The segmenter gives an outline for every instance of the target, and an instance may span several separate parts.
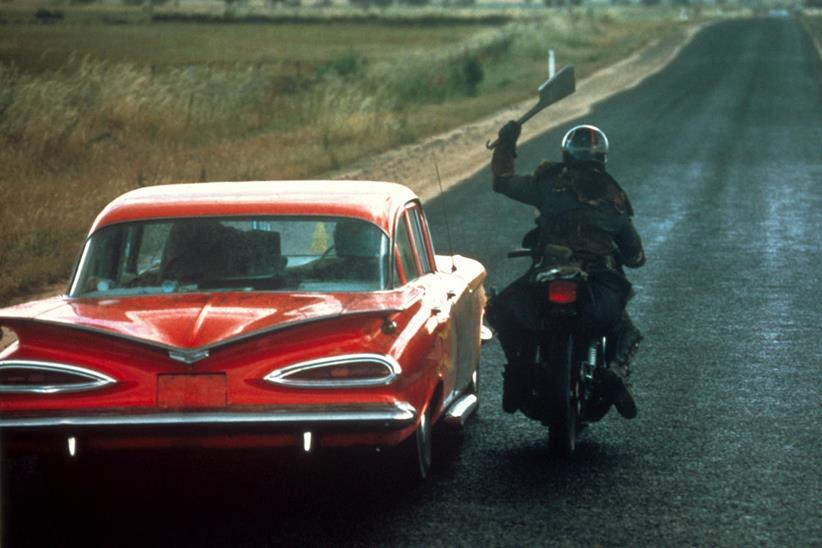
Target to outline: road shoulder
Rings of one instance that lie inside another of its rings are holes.
[[[484,119],[430,138],[422,142],[392,150],[344,169],[327,174],[330,179],[381,180],[398,182],[410,187],[426,202],[440,193],[437,175],[438,168],[443,188],[448,189],[485,167],[490,159],[490,154],[483,144],[496,136],[496,132],[508,120],[515,119],[532,106],[536,99],[536,89],[533,99],[504,109]],[[524,126],[520,142],[523,143],[553,128],[590,112],[595,104],[615,94],[632,88],[670,63],[706,23],[679,28],[679,32],[664,39],[656,40],[630,57],[599,71],[577,83],[577,90],[575,94],[541,112]]]

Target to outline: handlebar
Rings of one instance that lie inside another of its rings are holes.
[[[508,252],[507,255],[508,258],[529,257],[533,257],[535,252],[531,249],[524,248],[520,248]]]

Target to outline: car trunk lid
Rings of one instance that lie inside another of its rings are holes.
[[[247,293],[237,292],[128,297],[112,299],[72,299],[65,297],[49,300],[48,305],[32,303],[0,310],[0,324],[6,319],[13,323],[22,319],[105,333],[171,349],[204,349],[261,333],[350,314],[396,313],[403,310],[416,296],[410,291],[389,292],[325,294],[298,293]]]

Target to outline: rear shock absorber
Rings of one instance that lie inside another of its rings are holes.
[[[592,342],[589,346],[586,360],[584,364],[584,373],[586,382],[590,382],[593,378],[594,369],[597,367],[597,355],[599,350],[599,346],[598,342]]]
[[[589,346],[586,358],[582,363],[582,373],[583,377],[582,381],[583,391],[583,399],[589,399],[591,395],[591,386],[593,381],[595,369],[597,365],[597,356],[599,349],[599,341],[594,341]]]
[[[597,364],[598,345],[597,342],[592,342],[589,347],[588,352],[588,364],[591,368],[595,368]]]

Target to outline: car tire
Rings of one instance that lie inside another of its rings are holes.
[[[425,480],[430,472],[432,460],[432,445],[431,406],[427,405],[420,418],[420,423],[412,436],[403,443],[401,459],[402,465],[400,470],[405,479],[415,482]]]
[[[420,479],[423,480],[427,478],[430,472],[432,459],[432,437],[431,414],[431,407],[429,404],[421,416],[420,424],[415,433],[415,442],[417,458],[417,471]]]

